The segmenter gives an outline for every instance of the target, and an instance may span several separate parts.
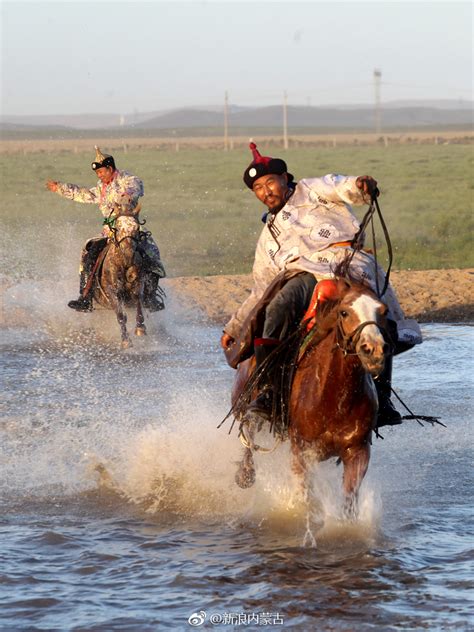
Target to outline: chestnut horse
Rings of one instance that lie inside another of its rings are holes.
[[[367,471],[370,455],[371,433],[375,425],[378,403],[373,378],[382,372],[389,347],[384,337],[387,308],[368,287],[357,281],[340,278],[334,281],[323,281],[332,284],[331,299],[321,297],[317,305],[313,339],[306,339],[306,349],[301,348],[295,364],[288,400],[288,420],[287,434],[291,443],[293,469],[306,488],[309,463],[336,457],[344,464],[343,485],[347,509],[355,510],[359,487]],[[249,427],[243,415],[241,430],[246,448],[236,476],[236,482],[242,487],[249,487],[256,480],[252,452],[260,449],[252,442],[256,428]],[[239,400],[256,364],[252,358],[239,365],[232,396],[233,410],[242,410]],[[278,347],[273,353],[278,359]],[[301,343],[301,335],[296,344]]]
[[[103,253],[100,257],[100,262],[93,291],[93,297],[101,306],[115,311],[121,331],[122,349],[131,346],[131,341],[127,331],[127,316],[124,308],[130,306],[136,306],[136,322],[135,335],[140,336],[146,335],[146,328],[144,323],[143,306],[144,280],[142,258],[138,249],[140,230],[140,224],[134,215],[124,214],[116,217],[114,226]]]

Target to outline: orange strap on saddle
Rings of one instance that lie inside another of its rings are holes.
[[[306,331],[310,331],[315,324],[316,320],[316,313],[318,304],[320,304],[328,300],[334,300],[338,298],[337,280],[331,279],[325,279],[318,282],[315,288],[308,308],[302,320],[307,323]]]

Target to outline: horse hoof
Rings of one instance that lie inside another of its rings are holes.
[[[235,481],[238,486],[243,489],[250,488],[255,483],[256,477],[255,469],[241,466],[237,471],[235,477]]]
[[[137,327],[135,330],[135,335],[138,336],[143,336],[147,335],[146,329],[143,327]]]
[[[122,341],[121,346],[122,349],[127,349],[131,347],[132,347],[132,343],[130,339],[127,339]]]

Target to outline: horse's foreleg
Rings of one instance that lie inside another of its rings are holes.
[[[254,423],[245,422],[241,428],[241,440],[245,447],[243,457],[241,461],[237,462],[238,468],[235,477],[235,481],[238,486],[242,488],[250,488],[255,482],[256,476],[252,448],[256,429]]]
[[[128,348],[133,345],[132,344],[128,334],[126,326],[127,322],[127,318],[125,310],[124,310],[122,301],[119,299],[117,299],[114,307],[116,315],[121,331],[121,345],[123,349]]]
[[[352,518],[356,517],[357,512],[358,494],[362,481],[367,471],[370,457],[370,445],[367,443],[356,450],[352,450],[345,455],[342,459],[344,467],[343,482],[343,489],[345,497],[344,511],[347,516]]]
[[[242,460],[238,463],[238,467],[237,471],[235,475],[235,481],[238,486],[243,489],[251,487],[255,482],[256,476],[255,471],[255,467],[252,452],[249,448],[244,448],[244,454]]]
[[[138,297],[137,301],[136,318],[136,322],[135,335],[142,336],[146,335],[146,328],[144,322],[144,317],[141,300]]]
[[[306,496],[308,492],[308,477],[309,475],[307,461],[305,455],[304,448],[294,441],[291,442],[292,462],[291,466],[293,472],[299,481],[300,487],[302,492]]]

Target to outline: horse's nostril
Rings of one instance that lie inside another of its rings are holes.
[[[361,348],[364,354],[368,356],[372,355],[373,351],[373,347],[367,343],[363,343],[361,346]]]

